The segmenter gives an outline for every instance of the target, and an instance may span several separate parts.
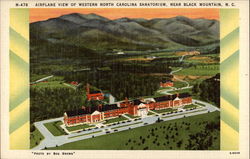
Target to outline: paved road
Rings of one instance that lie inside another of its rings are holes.
[[[74,86],[67,83],[62,83],[65,85],[69,87],[74,89],[75,91],[77,87],[78,86]]]
[[[193,86],[189,86],[187,87],[178,88],[172,87],[170,89],[166,89],[158,90],[158,93],[169,95],[172,95],[172,93],[169,93],[172,91],[181,90],[193,88]]]
[[[176,79],[178,81],[182,82],[186,84],[186,87],[190,87],[188,82],[178,78],[175,76],[174,75],[174,79]],[[176,70],[170,72],[170,74],[172,74],[182,70],[184,68],[180,68]]]
[[[177,81],[184,82],[186,85],[186,87],[189,87],[189,83],[188,82],[178,78],[174,76],[174,77]],[[170,72],[171,76],[174,72],[175,73],[182,70],[183,68],[182,67],[178,69]],[[182,56],[179,61],[181,62],[185,59],[183,58],[187,55],[182,55]]]
[[[51,75],[46,77],[45,77],[35,81],[36,82],[31,82],[31,84],[38,83],[53,77],[53,75]]]
[[[181,63],[186,55],[182,55],[182,56],[179,60]]]
[[[174,75],[174,79],[176,79],[178,81],[185,83],[186,85],[185,87],[179,88],[171,87],[167,89],[159,90],[158,92],[163,94],[170,95],[173,93],[169,93],[169,92],[177,90],[180,90],[192,88],[194,86],[190,86],[189,82],[183,80],[178,78],[175,76]],[[170,72],[171,76],[172,75],[177,72],[181,71],[183,68],[181,67],[176,70]],[[183,60],[186,55],[182,55],[182,56],[179,61],[182,62],[180,61],[184,61]]]
[[[86,139],[91,138],[94,134],[95,138],[97,136],[108,134],[105,132],[108,131],[111,133],[115,133],[116,128],[117,132],[135,128],[140,127],[146,125],[153,124],[160,118],[164,121],[172,120],[190,116],[207,113],[207,112],[220,111],[218,108],[208,103],[201,101],[197,100],[193,100],[193,103],[197,102],[201,103],[206,106],[204,106],[193,110],[169,114],[162,115],[162,114],[155,116],[156,115],[147,116],[139,120],[134,121],[130,120],[129,122],[126,122],[115,125],[107,126],[103,128],[92,129],[90,130],[82,131],[78,133],[72,133],[68,135],[58,136],[54,136],[48,131],[44,125],[46,123],[58,121],[62,120],[62,118],[51,119],[38,122],[35,123],[35,125],[40,132],[42,133],[45,138],[37,147],[33,148],[35,150],[43,149],[46,147],[53,147],[62,145],[68,143]]]

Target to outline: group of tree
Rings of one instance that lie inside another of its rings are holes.
[[[83,86],[87,83],[88,83],[102,90],[105,90],[109,92],[115,97],[119,100],[123,100],[125,97],[132,98],[143,96],[148,96],[153,95],[155,91],[159,88],[159,82],[162,80],[158,77],[156,77],[148,75],[142,75],[133,73],[121,72],[116,72],[108,71],[104,72],[100,71],[95,71],[97,72],[91,72],[77,73],[66,76],[65,76],[64,80],[67,82],[74,81],[82,82]]]
[[[197,117],[193,120],[187,121],[182,120],[182,121],[173,122],[167,123],[169,122],[164,122],[156,124],[152,127],[150,127],[141,134],[135,135],[125,140],[124,144],[127,149],[141,150],[156,149],[167,149],[172,150],[170,149],[179,150],[204,150],[219,149],[220,145],[220,117],[218,112],[214,114],[209,113],[199,121]],[[213,118],[206,119],[211,116]]]
[[[206,101],[208,102],[212,102],[218,106],[219,108],[220,106],[220,74],[218,73],[213,77],[205,80],[198,84],[195,84],[192,90],[193,93],[199,95],[201,99]]]
[[[133,62],[133,63],[128,62],[126,63],[112,63],[109,67],[113,70],[111,71],[120,72],[138,73],[145,73],[143,74],[152,73],[170,73],[171,71],[171,70],[168,65],[164,64],[152,63],[148,64],[150,63]]]
[[[48,88],[50,87],[42,88],[37,88],[31,87],[30,90],[30,112],[31,110],[30,117],[30,122],[32,123],[38,121],[47,119],[52,118],[59,117],[63,116],[64,112],[68,110],[73,110],[78,109],[82,106],[84,102],[83,100],[82,93],[74,90],[70,88]]]

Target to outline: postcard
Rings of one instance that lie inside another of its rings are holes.
[[[240,158],[244,159],[249,157],[249,97],[249,44],[249,26],[248,1],[201,1],[197,2],[189,1],[78,1],[15,1],[1,1],[1,158],[147,158]]]

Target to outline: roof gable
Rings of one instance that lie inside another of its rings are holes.
[[[97,115],[102,114],[100,112],[96,110],[97,111],[95,111],[90,115]]]

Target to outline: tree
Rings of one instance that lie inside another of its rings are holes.
[[[180,148],[183,142],[182,140],[181,140],[177,142],[177,147]]]
[[[192,89],[192,91],[194,94],[198,94],[200,92],[199,87],[199,85],[197,84],[195,84]]]
[[[149,149],[147,145],[146,147],[143,148],[143,150],[148,150]]]
[[[34,132],[35,131],[35,127],[33,123],[32,125],[31,123],[30,132]]]

